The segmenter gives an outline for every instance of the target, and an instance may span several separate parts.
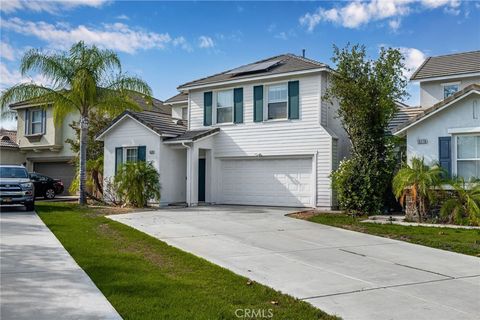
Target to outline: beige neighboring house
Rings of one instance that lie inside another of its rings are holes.
[[[18,145],[19,151],[23,156],[26,163],[26,167],[29,172],[37,172],[56,179],[60,179],[64,182],[65,190],[68,190],[75,175],[75,167],[72,163],[74,156],[69,144],[64,141],[69,138],[75,139],[75,132],[69,125],[75,120],[80,119],[78,113],[72,113],[66,116],[60,124],[54,124],[52,107],[43,108],[39,105],[32,104],[28,102],[21,102],[10,105],[10,109],[17,112],[17,133],[16,142]]]
[[[17,131],[13,130],[0,129],[0,164],[4,165],[5,164],[23,164],[25,161],[25,154],[21,153],[18,145],[16,142]]]

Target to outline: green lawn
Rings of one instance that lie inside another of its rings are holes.
[[[309,221],[361,232],[405,241],[432,247],[456,252],[476,256],[480,256],[480,230],[472,230],[448,228],[422,227],[420,226],[405,226],[390,224],[383,224],[363,223],[359,222],[367,217],[353,217],[342,214],[329,214],[321,214],[308,218]]]
[[[124,319],[238,319],[235,315],[236,309],[246,309],[265,310],[264,315],[269,315],[268,310],[272,309],[274,319],[339,319],[328,315],[310,305],[257,283],[249,284],[247,279],[195,256],[170,246],[165,243],[136,230],[104,217],[105,211],[89,208],[80,209],[76,204],[60,203],[44,203],[38,202],[36,208],[41,218],[52,231],[77,262],[87,273]]]

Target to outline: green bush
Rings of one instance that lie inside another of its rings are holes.
[[[148,200],[160,201],[160,189],[159,174],[151,163],[140,161],[138,162],[127,162],[119,167],[114,180],[115,188],[118,196],[122,202],[135,207],[142,207],[146,206]]]
[[[463,178],[460,177],[453,179],[448,183],[453,189],[453,196],[444,202],[441,208],[440,213],[441,218],[450,223],[460,224],[479,225],[480,223],[480,182],[477,180],[473,180],[467,183]]]

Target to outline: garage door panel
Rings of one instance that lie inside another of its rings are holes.
[[[64,194],[68,194],[68,190],[74,178],[75,174],[75,166],[69,163],[65,162],[35,162],[33,166],[35,172],[48,176],[54,179],[59,179],[63,181],[65,187]]]
[[[222,203],[233,204],[267,205],[288,206],[312,206],[312,158],[301,159],[277,159],[273,160],[269,159],[241,160],[223,160],[221,168],[221,182],[220,198]]]

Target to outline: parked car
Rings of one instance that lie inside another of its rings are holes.
[[[35,197],[43,197],[46,199],[53,199],[57,194],[61,194],[64,190],[64,186],[62,181],[58,179],[54,179],[50,177],[40,174],[33,172],[29,174],[31,180],[34,184],[35,188]]]
[[[31,181],[28,172],[25,167],[18,165],[0,165],[0,205],[23,204],[28,212],[34,210],[34,203],[35,199],[34,194],[34,185]]]

